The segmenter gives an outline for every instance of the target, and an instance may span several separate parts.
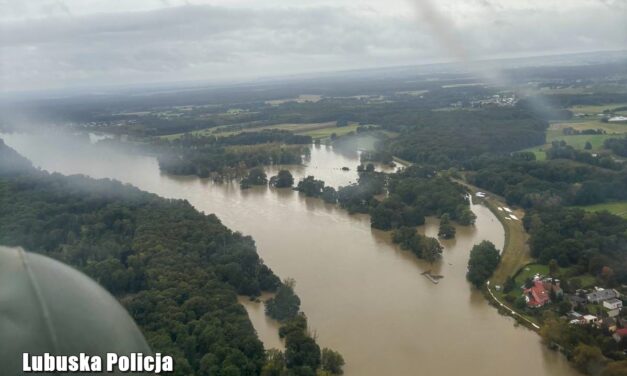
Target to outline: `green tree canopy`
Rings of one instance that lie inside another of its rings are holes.
[[[471,251],[468,266],[467,278],[475,287],[480,288],[490,277],[498,265],[500,258],[499,252],[496,248],[494,244],[488,241],[483,241],[479,244],[474,246]]]
[[[285,188],[292,187],[294,183],[294,180],[292,174],[287,170],[280,170],[277,175],[272,177],[270,180],[270,184],[275,187],[278,188]]]

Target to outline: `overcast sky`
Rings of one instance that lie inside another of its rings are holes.
[[[499,56],[523,56],[572,52],[627,49],[627,0],[439,0],[430,2],[414,0],[0,0],[0,92],[150,82],[239,80],[276,75],[425,63],[454,59],[476,59]]]

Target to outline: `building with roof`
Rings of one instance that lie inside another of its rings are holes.
[[[568,294],[565,296],[568,301],[574,306],[582,305],[587,303],[587,299],[585,298],[585,294],[583,297],[576,294]]]
[[[608,309],[609,310],[619,309],[623,307],[623,302],[620,300],[616,298],[614,298],[607,300],[603,301],[603,307]]]
[[[598,320],[598,317],[593,315],[589,315],[589,314],[583,316],[582,320],[585,324],[594,325],[592,324],[597,324]]]
[[[532,308],[537,308],[551,302],[551,296],[560,297],[564,295],[558,279],[550,278],[543,278],[538,274],[536,274],[533,279],[532,286],[528,288],[523,287],[524,295],[528,306]]]
[[[539,279],[535,279],[531,288],[528,288],[524,290],[525,297],[527,305],[532,308],[537,308],[541,307],[550,302],[549,292],[546,290],[543,282]]]
[[[618,298],[620,295],[616,290],[612,289],[607,289],[597,288],[596,291],[590,293],[586,295],[588,302],[593,303],[600,303],[604,301]]]

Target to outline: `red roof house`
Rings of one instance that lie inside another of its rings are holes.
[[[549,294],[545,288],[544,284],[541,280],[537,279],[533,281],[533,287],[524,290],[526,296],[527,306],[534,308],[541,307],[550,301]]]

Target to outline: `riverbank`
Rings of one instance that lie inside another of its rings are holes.
[[[505,210],[499,210],[499,208],[508,208],[504,198],[481,189],[463,180],[453,179],[457,183],[464,185],[470,192],[473,200],[483,203],[497,218],[504,228],[505,240],[499,264],[489,281],[487,281],[484,291],[486,298],[502,312],[511,316],[520,323],[537,332],[540,327],[534,319],[518,312],[512,305],[502,301],[502,287],[508,277],[513,276],[521,269],[533,261],[528,243],[528,235],[522,223],[525,213],[522,209],[511,210],[517,220],[511,218],[511,213]],[[476,192],[483,192],[486,197],[477,197]]]
[[[452,179],[456,182],[463,185],[470,191],[473,200],[480,202],[490,209],[502,225],[505,231],[505,244],[501,254],[501,260],[495,272],[490,280],[493,285],[502,285],[509,276],[513,276],[519,269],[532,262],[528,242],[528,235],[523,226],[522,219],[525,215],[524,209],[516,209],[512,211],[518,220],[511,219],[509,212],[498,209],[508,207],[504,198],[476,187],[460,179]],[[483,198],[475,196],[477,192],[483,192],[486,194]]]

